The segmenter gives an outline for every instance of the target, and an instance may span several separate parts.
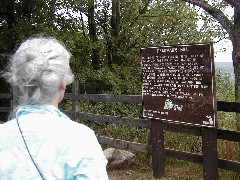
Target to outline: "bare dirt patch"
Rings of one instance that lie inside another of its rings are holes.
[[[166,176],[162,178],[154,178],[152,171],[150,167],[144,168],[135,169],[127,170],[116,170],[108,171],[109,179],[110,180],[190,180],[194,179],[199,180],[203,180],[202,174],[195,170],[191,168],[181,167],[183,168],[176,167],[172,167],[168,166],[166,169]]]

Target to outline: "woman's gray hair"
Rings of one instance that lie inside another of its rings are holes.
[[[73,79],[73,75],[70,69],[69,64],[71,54],[60,41],[52,37],[40,36],[36,36],[28,39],[22,43],[16,51],[11,57],[7,71],[3,73],[3,77],[13,86],[14,93],[18,98],[18,102],[20,106],[30,104],[49,104],[53,98],[63,78],[67,76],[67,84],[72,83]]]

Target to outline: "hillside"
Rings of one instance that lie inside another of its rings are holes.
[[[220,70],[222,75],[224,76],[228,74],[232,75],[231,76],[231,80],[234,84],[234,70],[232,62],[215,62],[215,70],[218,71]]]

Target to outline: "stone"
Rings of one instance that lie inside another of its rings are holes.
[[[113,148],[109,148],[107,149],[106,149],[103,151],[105,156],[109,163],[110,162],[113,160],[112,154],[113,156],[113,152],[116,150]]]
[[[117,149],[111,148],[107,148],[109,149],[104,150],[104,154],[106,158],[108,161],[107,169],[110,170],[118,170],[131,169],[135,167],[136,166],[135,159],[135,154],[132,153],[126,150]]]

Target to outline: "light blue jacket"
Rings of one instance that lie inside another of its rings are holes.
[[[32,156],[38,168],[43,175],[44,179],[50,180],[65,179],[63,180],[76,179],[108,180],[106,169],[107,161],[93,131],[84,125],[72,121],[56,107],[49,105],[33,105],[31,106],[25,106],[19,109],[17,112],[18,121],[27,145]],[[31,159],[28,153],[22,137],[18,127],[16,118],[12,120],[0,125],[0,180],[37,180],[42,179]]]

